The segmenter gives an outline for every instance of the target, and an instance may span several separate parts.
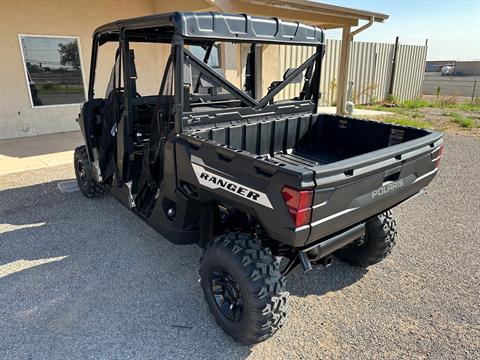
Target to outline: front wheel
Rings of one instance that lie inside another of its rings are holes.
[[[75,149],[74,156],[74,166],[77,182],[81,192],[87,197],[90,198],[100,197],[103,196],[104,192],[103,188],[97,183],[92,172],[90,163],[85,146],[80,146]]]
[[[390,210],[383,213],[368,220],[365,225],[366,229],[365,235],[350,245],[337,251],[335,255],[341,259],[353,265],[365,267],[378,263],[387,257],[394,247],[397,233],[395,220]]]
[[[279,262],[274,259],[270,250],[262,246],[259,240],[248,234],[238,233],[228,233],[213,240],[207,247],[201,259],[200,275],[203,292],[209,307],[218,325],[235,340],[247,344],[253,344],[264,340],[273,335],[283,324],[286,318],[288,293],[285,289],[286,279],[280,274]]]

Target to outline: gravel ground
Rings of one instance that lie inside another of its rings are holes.
[[[480,359],[480,250],[480,197],[478,193],[480,174],[480,140],[470,137],[446,136],[446,150],[440,173],[424,194],[395,209],[399,230],[397,246],[389,258],[366,271],[348,266],[336,259],[330,269],[323,269],[304,275],[298,269],[288,278],[291,303],[289,321],[274,338],[253,347],[239,345],[223,334],[215,324],[203,299],[198,280],[199,249],[194,246],[173,246],[110,197],[90,202],[78,192],[63,194],[58,191],[56,182],[74,177],[71,167],[66,166],[0,177],[0,359],[168,358],[263,359],[271,358],[354,359],[391,358]]]

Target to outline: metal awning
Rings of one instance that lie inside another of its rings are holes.
[[[279,17],[287,20],[296,20],[314,25],[320,26],[325,29],[343,28],[345,26],[357,26],[360,19],[370,21],[373,17],[373,21],[381,23],[390,16],[380,13],[356,9],[304,0],[235,0],[230,1],[224,0],[206,0],[213,6],[222,11],[229,12],[247,12],[250,14]]]
[[[278,17],[287,20],[295,20],[307,24],[318,26],[324,29],[342,29],[342,45],[337,83],[337,114],[345,114],[345,109],[349,67],[350,45],[354,36],[369,27],[374,23],[382,23],[390,17],[386,14],[350,8],[304,0],[205,0],[211,6],[222,12],[239,13],[247,13],[253,15],[259,15],[269,17]],[[358,26],[361,20],[367,22],[354,30],[351,28]]]

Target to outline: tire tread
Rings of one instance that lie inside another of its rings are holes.
[[[247,344],[253,344],[267,339],[280,329],[285,322],[288,308],[287,300],[289,293],[285,290],[286,282],[285,278],[281,275],[278,262],[274,260],[270,249],[263,247],[260,241],[249,234],[241,233],[228,233],[215,239],[208,244],[200,261],[203,268],[206,261],[214,261],[215,253],[219,247],[223,247],[231,256],[234,262],[241,265],[251,284],[251,289],[255,289],[250,295],[255,308],[251,309],[253,321],[243,331],[235,333],[227,332],[234,340]],[[223,319],[217,317],[213,311],[215,320],[219,326],[226,330],[223,323]],[[204,290],[204,296],[208,296]]]
[[[74,166],[78,184],[80,189],[84,196],[88,198],[98,198],[104,196],[104,190],[96,181],[91,171],[89,159],[87,153],[86,147],[87,146],[83,145],[76,148],[74,154]],[[76,168],[78,159],[83,162],[86,169],[87,181],[87,185],[83,186],[80,181],[79,177],[77,173],[77,168]]]

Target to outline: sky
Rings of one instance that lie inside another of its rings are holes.
[[[360,41],[387,42],[393,43],[398,35],[401,43],[423,45],[428,38],[427,60],[480,60],[480,0],[353,0],[322,0],[319,2],[383,13],[391,16],[383,23],[376,23],[363,32],[355,36],[354,40]],[[332,30],[326,33],[327,37],[334,38],[341,38],[341,31]]]

